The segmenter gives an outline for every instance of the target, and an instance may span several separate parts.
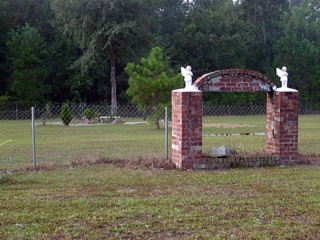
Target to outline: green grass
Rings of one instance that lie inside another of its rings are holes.
[[[208,152],[210,148],[225,145],[240,152],[245,152],[258,151],[266,148],[266,136],[260,135],[248,136],[244,135],[242,136],[218,136],[210,137],[210,134],[226,134],[249,133],[265,133],[266,129],[266,120],[265,115],[256,115],[254,116],[229,116],[207,117],[203,118],[203,134],[208,135],[203,137],[203,152]],[[320,115],[299,115],[299,153],[320,153]]]
[[[98,159],[116,158],[125,159],[124,163],[141,157],[145,159],[164,156],[164,129],[156,130],[154,125],[115,125],[109,124],[90,126],[68,127],[48,124],[36,126],[37,160],[41,170],[36,172],[26,171],[27,167],[32,168],[31,128],[30,121],[0,121],[0,239],[320,239],[320,165],[287,168],[272,168],[239,169],[212,171],[184,171],[155,169],[138,161],[131,165],[112,164]],[[252,117],[204,117],[204,134],[221,133],[260,132],[265,130],[264,116]],[[245,136],[225,137],[203,137],[203,149],[224,144],[245,152],[265,147],[265,136]],[[319,152],[319,115],[300,116],[299,129],[299,148],[311,153]],[[6,173],[7,169],[13,170],[12,174]],[[225,125],[234,125],[227,129]]]
[[[0,239],[320,239],[320,181],[319,166],[280,169],[276,168],[238,169],[219,171],[163,171],[152,169],[133,169],[118,168],[111,165],[103,165],[95,167],[66,169],[56,169],[48,171],[0,174]]]
[[[302,115],[300,116],[299,117],[299,151],[303,153],[320,153],[320,122],[320,115]]]
[[[229,134],[252,133],[265,133],[266,129],[265,116],[261,115],[257,115],[255,116],[234,116],[205,117],[203,120],[203,152],[207,153],[212,147],[219,147],[225,145],[230,148],[237,150],[239,152],[246,152],[257,151],[265,148],[266,144],[266,136],[262,135],[246,136],[248,135],[234,136],[211,136],[214,134]]]

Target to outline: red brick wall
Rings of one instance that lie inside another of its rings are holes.
[[[202,95],[201,91],[188,92],[176,90],[172,92],[172,161],[176,164],[177,168],[184,169],[199,168],[202,163]]]
[[[272,153],[279,156],[280,164],[291,165],[296,163],[298,159],[298,125],[299,103],[299,92],[280,92],[276,91],[268,93],[267,98],[267,112],[266,116],[267,120],[266,130],[267,134],[266,141],[266,148],[267,152]]]

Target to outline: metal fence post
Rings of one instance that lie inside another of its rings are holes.
[[[32,137],[33,153],[33,169],[36,170],[36,147],[35,130],[35,108],[33,107],[31,108],[32,122]]]
[[[15,115],[15,119],[18,120],[18,104],[16,104],[16,110]]]
[[[168,159],[168,107],[165,107],[165,158]]]

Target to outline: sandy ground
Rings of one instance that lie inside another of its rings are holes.
[[[245,124],[241,124],[227,123],[205,123],[204,122],[203,127],[210,127],[225,128],[229,128],[246,127],[255,127],[256,125]]]

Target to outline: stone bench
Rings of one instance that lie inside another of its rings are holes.
[[[106,119],[120,119],[120,116],[100,116],[100,122],[103,123],[103,120]]]

